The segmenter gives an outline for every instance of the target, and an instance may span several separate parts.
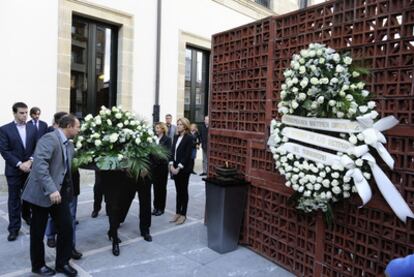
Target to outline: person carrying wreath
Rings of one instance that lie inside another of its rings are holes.
[[[144,240],[151,241],[150,229],[151,223],[151,183],[149,179],[150,159],[152,155],[168,160],[168,151],[155,143],[156,138],[152,127],[142,120],[138,120],[132,112],[122,110],[122,108],[114,106],[109,109],[102,106],[98,115],[94,116],[90,114],[84,118],[81,133],[74,142],[77,150],[74,165],[80,167],[92,168],[99,171],[100,181],[105,198],[109,223],[108,237],[112,242],[112,253],[116,256],[120,255],[120,245],[121,241],[118,236],[118,229],[121,223],[125,221],[131,204],[136,193],[138,193],[140,208],[140,230]]]
[[[112,252],[114,256],[120,256],[120,249],[119,244],[122,242],[119,238],[118,233],[118,229],[121,223],[125,221],[130,207],[136,193],[138,193],[140,210],[139,214],[141,235],[146,241],[151,242],[152,238],[150,234],[151,218],[151,184],[145,170],[143,170],[138,178],[132,176],[125,170],[103,170],[99,172],[101,173],[103,190],[108,208],[109,229],[107,233],[109,240],[112,240]]]

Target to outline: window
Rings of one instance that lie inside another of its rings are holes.
[[[88,113],[97,114],[103,104],[108,107],[116,105],[116,96],[117,38],[118,32],[117,27],[74,16],[72,23],[71,73],[70,94],[70,112],[81,118],[85,117]]]
[[[202,123],[204,120],[204,116],[207,115],[208,110],[207,105],[208,101],[209,65],[209,52],[190,47],[186,47],[185,70],[185,88],[184,111],[184,116],[188,118],[193,123]]]
[[[267,8],[270,8],[270,0],[255,0],[256,3],[261,5]]]
[[[299,0],[298,2],[299,9],[302,9],[307,7],[309,3],[308,4],[308,0]]]

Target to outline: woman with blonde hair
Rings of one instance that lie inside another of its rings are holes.
[[[168,178],[168,161],[151,157],[151,172],[153,183],[154,196],[153,205],[154,209],[153,210],[152,215],[159,216],[163,214],[165,209],[166,203],[167,184]],[[168,128],[165,123],[161,122],[155,123],[155,132],[157,137],[156,139],[156,143],[163,146],[166,150],[171,151],[171,138],[167,136]]]
[[[193,143],[193,138],[190,132],[190,122],[187,118],[183,117],[177,120],[177,135],[175,135],[171,151],[170,164],[170,171],[175,182],[176,192],[176,213],[170,221],[171,223],[175,222],[177,225],[185,223],[188,201],[188,191],[189,177],[192,171],[191,162]]]

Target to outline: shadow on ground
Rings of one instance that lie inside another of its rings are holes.
[[[122,240],[120,257],[114,257],[111,252],[111,243],[105,235],[108,228],[108,221],[103,208],[98,217],[94,219],[90,217],[93,203],[93,188],[94,176],[92,172],[81,171],[82,183],[78,209],[77,247],[84,255],[82,259],[70,262],[78,271],[80,276],[143,276],[147,277],[198,276],[204,277],[225,276],[243,276],[250,277],[273,276],[294,276],[288,272],[244,247],[240,247],[235,251],[225,254],[219,254],[207,247],[207,231],[203,221],[205,201],[204,183],[199,176],[191,175],[189,191],[190,195],[188,219],[183,225],[178,226],[168,222],[175,209],[175,189],[173,181],[169,179],[168,186],[167,210],[164,215],[152,218],[151,232],[153,237],[153,243],[145,242],[140,236],[138,225],[138,200],[135,199],[125,222],[118,231]],[[31,270],[29,250],[29,230],[27,225],[23,225],[17,241],[7,242],[7,193],[3,178],[0,195],[0,276],[31,276]],[[47,263],[54,268],[55,250],[46,246]],[[195,168],[200,172],[200,164]]]

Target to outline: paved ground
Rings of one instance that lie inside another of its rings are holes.
[[[111,243],[105,235],[108,228],[108,220],[103,209],[95,220],[90,217],[93,199],[93,174],[87,171],[83,171],[81,192],[78,209],[78,218],[80,222],[77,232],[77,247],[84,255],[82,259],[70,262],[78,271],[81,276],[140,276],[150,277],[195,276],[205,277],[226,276],[246,276],[250,277],[273,276],[289,277],[293,275],[269,261],[246,248],[239,246],[237,250],[226,254],[219,254],[207,247],[207,239],[206,228],[203,223],[205,199],[204,183],[199,176],[192,175],[190,182],[190,197],[188,219],[185,224],[178,226],[167,222],[175,211],[175,190],[173,182],[169,179],[168,190],[167,211],[163,216],[153,217],[151,231],[154,241],[150,243],[145,241],[140,237],[138,225],[138,201],[135,199],[126,220],[119,230],[121,241],[121,253],[120,257],[114,257],[111,252]],[[17,241],[13,242],[7,242],[7,196],[4,185],[0,186],[0,276],[30,276],[29,235],[28,226],[24,224]],[[47,263],[54,268],[55,250],[46,246]]]

